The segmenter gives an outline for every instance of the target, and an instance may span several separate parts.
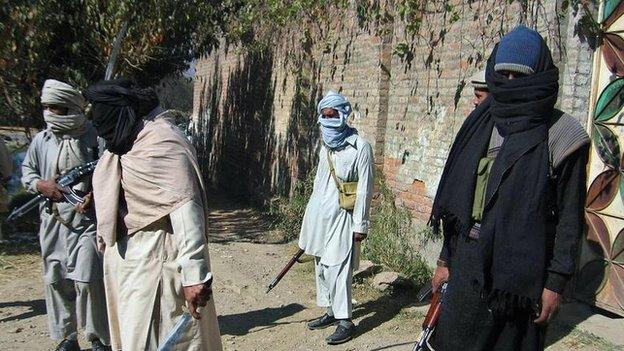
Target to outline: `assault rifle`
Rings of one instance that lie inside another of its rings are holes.
[[[305,250],[300,249],[299,250],[290,260],[274,280],[270,283],[266,292],[268,294],[280,281],[292,267],[295,263],[300,262],[301,264],[300,257],[304,254]]]
[[[97,161],[93,161],[83,165],[77,166],[71,169],[62,175],[57,180],[57,184],[61,189],[65,200],[73,205],[76,205],[85,201],[72,187],[80,182],[85,177],[93,173],[96,167]],[[8,221],[12,221],[24,215],[38,206],[43,201],[49,202],[50,200],[42,194],[38,194],[37,196],[20,207],[13,210],[7,218]]]
[[[441,310],[441,308],[447,288],[447,282],[443,282],[437,292],[433,292],[433,295],[430,306],[422,325],[422,331],[412,351],[426,351],[433,350],[429,343],[429,339],[433,334],[435,330]],[[424,299],[425,295],[420,300]]]

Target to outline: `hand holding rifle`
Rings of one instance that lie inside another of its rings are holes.
[[[97,161],[91,162],[77,166],[55,179],[41,180],[36,183],[37,190],[41,193],[37,196],[18,208],[15,208],[7,218],[7,221],[12,221],[22,216],[32,210],[39,207],[39,203],[46,201],[60,202],[64,200],[74,205],[83,204],[88,201],[90,197],[85,198],[71,187],[77,184],[88,175],[92,174],[96,167]],[[84,210],[88,208],[88,204],[86,204],[79,209]]]
[[[429,340],[433,334],[437,325],[439,316],[441,312],[441,308],[447,288],[447,282],[443,282],[440,286],[438,290],[429,290],[433,291],[433,295],[430,306],[422,326],[422,331],[412,351],[423,351],[434,350],[429,343]],[[422,296],[421,299],[423,299],[427,296]]]
[[[75,205],[75,211],[81,214],[82,214],[86,213],[89,208],[91,207],[92,201],[92,192],[88,192],[83,198],[83,202],[80,202]]]
[[[55,202],[60,202],[64,200],[63,193],[63,189],[57,184],[56,179],[50,179],[46,180],[41,180],[36,183],[37,190],[47,198]]]
[[[449,270],[447,265],[445,261],[439,259],[431,282],[433,291],[438,291],[441,285],[449,279]]]

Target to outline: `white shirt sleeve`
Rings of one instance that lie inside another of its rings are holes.
[[[37,188],[37,182],[43,179],[41,175],[43,173],[38,166],[39,162],[38,157],[38,149],[39,139],[37,135],[27,150],[21,169],[22,173],[22,178],[21,178],[23,186],[31,193],[35,194],[39,192]]]
[[[169,214],[173,230],[173,235],[178,247],[178,257],[176,261],[179,265],[181,270],[181,280],[183,286],[190,286],[204,283],[212,279],[212,274],[209,269],[207,244],[205,226],[205,219],[203,209],[201,205],[194,201],[190,201]]]
[[[374,169],[373,154],[371,146],[368,144],[364,144],[356,162],[357,162],[358,176],[358,182],[356,200],[353,212],[354,232],[366,234],[368,233],[370,225],[370,209],[373,192],[374,178]]]

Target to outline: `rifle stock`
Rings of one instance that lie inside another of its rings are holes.
[[[447,287],[447,283],[445,281],[436,292],[434,292],[429,309],[422,324],[422,328],[423,330],[419,337],[417,342],[414,346],[413,351],[421,351],[432,350],[429,344],[429,340],[435,330],[441,311],[441,306],[443,302]]]
[[[299,258],[303,255],[305,251],[301,249],[299,249],[299,250],[289,261],[274,280],[268,285],[268,288],[266,292],[267,294],[276,286],[292,267],[294,264],[298,262]]]

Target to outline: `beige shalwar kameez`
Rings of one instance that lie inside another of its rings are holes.
[[[168,113],[160,111],[155,117],[144,119],[142,128],[129,152],[120,156],[106,151],[101,159],[94,175],[96,209],[98,218],[98,233],[106,246],[104,257],[105,279],[112,343],[114,349],[127,351],[140,350],[157,350],[187,307],[181,287],[204,283],[212,278],[210,267],[206,233],[206,201],[203,183],[193,148],[176,127],[167,120]],[[214,302],[212,298],[206,307],[202,308],[200,321],[194,319],[175,349],[196,350],[219,351],[222,347]]]

